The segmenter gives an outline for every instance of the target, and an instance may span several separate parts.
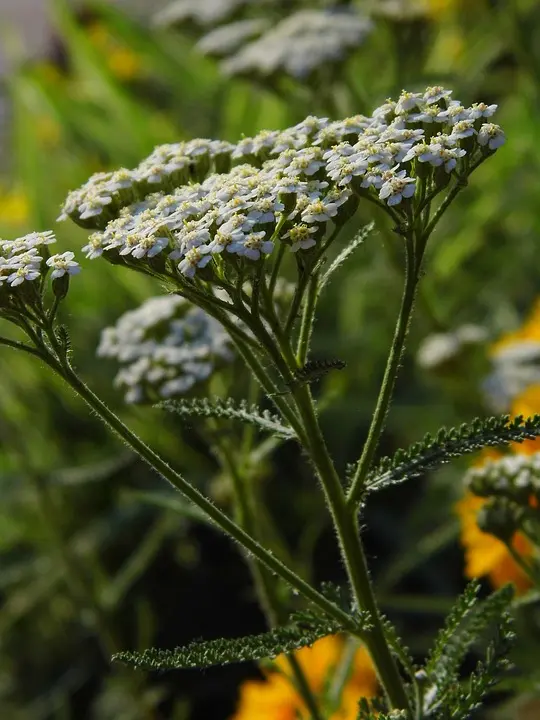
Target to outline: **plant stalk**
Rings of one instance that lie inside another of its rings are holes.
[[[355,511],[361,499],[367,474],[371,466],[390,405],[403,352],[414,303],[421,257],[415,259],[414,240],[411,233],[406,239],[406,266],[404,287],[400,309],[388,358],[375,409],[369,429],[368,436],[354,474],[347,498],[347,505]]]

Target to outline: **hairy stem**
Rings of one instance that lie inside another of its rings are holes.
[[[307,359],[313,326],[317,299],[319,288],[319,277],[318,273],[314,273],[310,280],[303,310],[296,354],[298,365],[301,367],[305,365]]]
[[[406,264],[405,281],[401,305],[387,362],[376,405],[368,433],[367,439],[353,477],[347,500],[349,507],[356,509],[360,501],[364,488],[365,479],[371,466],[389,408],[403,352],[413,307],[421,258],[415,258],[414,243],[413,236],[409,235],[406,239]]]
[[[320,593],[259,543],[171,467],[124,424],[79,377],[68,362],[64,362],[61,366],[56,365],[55,369],[71,387],[112,431],[117,435],[142,459],[205,514],[209,520],[308,600],[342,625],[353,634],[357,632],[356,624],[347,614]]]
[[[220,443],[218,450],[219,456],[231,479],[237,513],[237,521],[253,538],[260,539],[253,495],[250,491],[249,480],[239,468],[236,460],[233,456],[230,449],[225,443]],[[258,597],[270,628],[285,624],[288,619],[288,613],[279,596],[279,590],[272,574],[267,567],[253,558],[248,558],[250,570],[252,575]],[[311,720],[325,720],[320,713],[317,700],[293,652],[287,654],[287,659],[292,675],[292,681],[307,707],[311,716]]]
[[[361,636],[370,654],[392,709],[409,709],[408,700],[398,668],[386,639],[379,609],[377,605],[370,579],[367,563],[360,536],[355,512],[348,507],[343,489],[328,450],[318,422],[309,387],[303,385],[295,387],[294,394],[304,425],[309,444],[307,450],[319,476],[333,520],[339,542],[341,552],[353,593],[359,608],[369,613],[371,628]]]

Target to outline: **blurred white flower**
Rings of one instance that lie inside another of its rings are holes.
[[[121,366],[114,383],[124,391],[126,403],[150,402],[163,398],[169,398],[183,394],[210,377],[213,372],[232,360],[233,356],[230,346],[230,340],[218,322],[198,308],[193,307],[184,299],[176,295],[166,295],[149,299],[138,308],[124,314],[113,327],[106,328],[102,333],[97,355],[116,359]]]

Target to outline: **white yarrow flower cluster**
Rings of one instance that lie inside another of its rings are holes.
[[[200,26],[213,26],[228,19],[241,7],[248,4],[259,4],[268,0],[175,0],[156,15],[156,25],[173,25],[188,22],[192,22]]]
[[[311,9],[298,11],[285,18],[257,39],[246,45],[222,63],[223,72],[228,75],[251,75],[268,76],[283,72],[297,79],[307,78],[316,68],[341,61],[353,50],[359,47],[373,27],[370,20],[349,9],[331,10],[321,10]],[[200,46],[205,44],[204,38]]]
[[[228,169],[229,159],[234,146],[228,142],[205,139],[196,139],[191,141],[168,144],[159,146],[133,170],[122,168],[114,172],[102,172],[94,174],[83,186],[69,194],[63,207],[59,220],[70,218],[84,227],[105,227],[108,221],[116,217],[120,208],[154,192],[170,190],[197,177],[198,171],[204,176],[209,168],[219,172],[224,169],[220,166],[224,160]]]
[[[75,253],[69,252],[49,257],[47,246],[57,241],[52,230],[44,232],[33,232],[14,240],[0,240],[0,287],[16,288],[26,282],[33,282],[46,274],[47,268],[54,268],[50,276],[53,280],[67,272],[75,275],[80,269],[78,263],[73,260]]]
[[[465,484],[477,494],[511,496],[520,495],[528,501],[530,495],[540,493],[540,452],[528,455],[513,453],[505,455],[495,460],[488,460],[481,466],[470,468],[465,477]]]
[[[125,392],[125,400],[129,403],[139,403],[171,398],[185,394],[198,384],[208,379],[215,370],[232,360],[229,338],[218,322],[198,308],[191,305],[184,299],[176,295],[167,295],[151,298],[135,310],[125,313],[114,326],[103,330],[97,354],[102,357],[115,358],[121,366],[114,383]]]
[[[100,176],[92,191],[92,181],[70,195],[63,212],[83,225],[87,223],[89,195],[102,193],[112,201],[102,207],[102,215],[90,217],[98,231],[90,236],[83,252],[91,259],[104,255],[110,260],[135,265],[141,261],[174,278],[194,279],[199,273],[205,280],[227,273],[227,267],[248,272],[273,253],[277,245],[285,243],[292,252],[315,252],[331,227],[344,223],[366,195],[405,221],[428,194],[432,198],[457,176],[467,176],[474,167],[504,142],[504,133],[497,125],[483,122],[494,114],[496,106],[477,103],[467,109],[451,97],[451,91],[435,85],[422,92],[403,92],[396,101],[388,100],[369,116],[357,115],[337,122],[311,116],[296,125],[281,131],[264,131],[233,144],[203,139],[157,147],[134,171],[122,170],[122,188],[118,173]],[[128,173],[137,179],[133,188],[126,187]]]

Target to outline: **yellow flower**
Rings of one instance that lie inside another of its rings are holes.
[[[540,413],[540,385],[536,384],[528,387],[514,399],[511,412],[513,417],[520,415],[526,418]],[[529,455],[540,451],[540,437],[538,438],[525,440],[521,443],[512,443],[511,448],[515,453]]]
[[[497,355],[499,351],[513,345],[521,342],[536,341],[540,341],[540,299],[537,299],[530,313],[521,327],[514,331],[505,334],[496,342],[491,347],[491,355]]]
[[[248,680],[241,685],[238,709],[230,720],[306,720],[310,717],[306,706],[290,678],[290,669],[285,655],[281,655],[274,661],[272,670],[264,670],[265,680]],[[314,645],[295,652],[295,656],[314,694],[320,697],[332,676],[333,671],[340,661],[344,647],[343,638],[336,636],[329,636],[317,641]],[[340,707],[329,716],[327,720],[356,720],[358,709],[358,701],[362,696],[373,697],[377,691],[377,682],[375,672],[366,650],[362,647],[355,654],[349,678],[342,692]]]
[[[428,7],[428,11],[431,16],[435,18],[439,18],[445,15],[459,7],[461,0],[427,0]]]
[[[140,76],[143,70],[140,56],[138,55],[130,48],[117,40],[107,27],[102,22],[93,22],[87,26],[86,31],[91,43],[99,50],[103,52],[110,70],[117,78],[128,81]]]
[[[504,543],[492,535],[484,532],[477,525],[477,514],[487,500],[476,496],[469,492],[465,496],[456,506],[456,511],[461,521],[461,542],[465,549],[466,566],[465,571],[466,576],[472,579],[487,576],[495,589],[509,582],[514,583],[517,593],[522,593],[531,587],[530,579],[519,566],[512,557]],[[525,557],[533,555],[533,546],[522,533],[517,532],[512,540],[512,546],[521,555]]]
[[[12,226],[22,226],[26,224],[29,218],[30,209],[28,199],[25,193],[20,189],[13,189],[5,193],[0,192],[0,223]]]

